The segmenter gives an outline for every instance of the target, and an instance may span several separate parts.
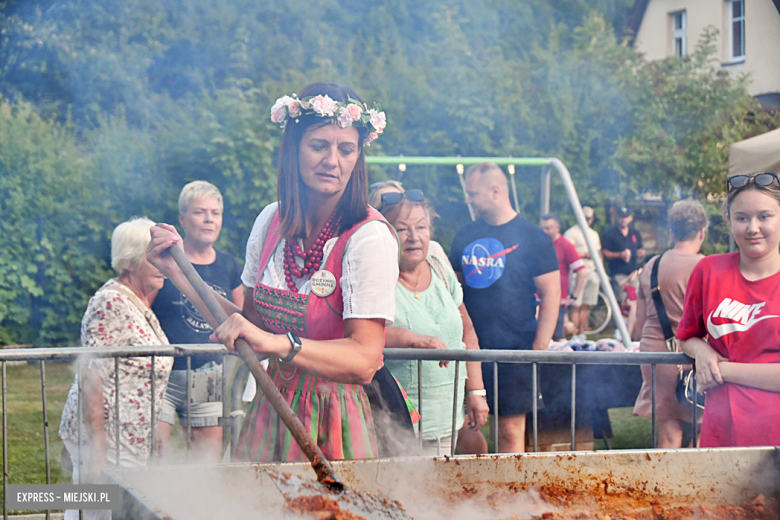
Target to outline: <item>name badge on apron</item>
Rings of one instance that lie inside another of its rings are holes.
[[[311,292],[320,297],[326,297],[332,294],[336,288],[337,281],[333,273],[324,269],[313,273],[310,279]]]

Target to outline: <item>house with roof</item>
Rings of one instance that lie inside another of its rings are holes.
[[[628,19],[628,28],[634,35],[634,46],[649,60],[663,59],[673,55],[683,56],[691,53],[706,27],[713,26],[720,31],[717,40],[718,58],[724,71],[749,73],[752,80],[748,90],[766,109],[780,109],[780,0],[636,0]]]

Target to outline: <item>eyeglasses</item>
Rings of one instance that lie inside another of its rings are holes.
[[[761,173],[749,175],[739,175],[728,178],[728,187],[729,191],[746,187],[753,181],[758,187],[767,187],[771,185],[774,180],[780,185],[780,180],[775,173],[764,172],[766,173]]]
[[[381,202],[378,209],[380,211],[388,206],[399,204],[404,198],[412,202],[420,202],[425,200],[422,190],[416,189],[406,190],[404,193],[395,192],[385,193],[381,195]]]

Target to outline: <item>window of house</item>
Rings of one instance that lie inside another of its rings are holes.
[[[686,12],[683,10],[675,13],[671,13],[672,21],[672,25],[673,53],[678,56],[685,56],[686,52]]]
[[[730,26],[731,56],[732,59],[744,58],[745,54],[745,4],[744,0],[730,0]]]

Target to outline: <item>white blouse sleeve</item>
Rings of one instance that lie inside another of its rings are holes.
[[[241,278],[244,285],[250,287],[254,287],[257,280],[261,256],[262,248],[269,225],[278,207],[278,202],[274,202],[265,207],[256,220],[247,243],[244,269]]]
[[[399,248],[397,239],[386,224],[380,221],[371,221],[358,229],[348,241],[342,261],[343,271],[340,282],[343,295],[343,319],[351,318],[370,319],[383,318],[389,327],[393,322],[395,311],[395,291],[399,273],[398,262]]]

